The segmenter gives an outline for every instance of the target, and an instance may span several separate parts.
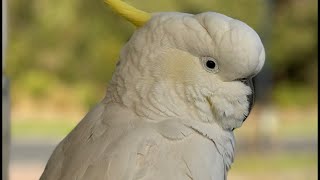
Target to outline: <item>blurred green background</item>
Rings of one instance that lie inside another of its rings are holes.
[[[11,99],[12,111],[11,126],[13,139],[56,139],[61,140],[81,119],[89,109],[103,98],[121,48],[131,36],[135,28],[131,24],[115,14],[104,4],[103,0],[81,1],[77,0],[8,0],[9,31],[5,73],[11,80]],[[271,90],[262,95],[268,99],[258,102],[251,115],[242,128],[236,131],[236,138],[241,142],[249,142],[248,149],[239,151],[229,175],[231,179],[315,179],[317,175],[317,152],[298,150],[291,153],[284,150],[275,151],[276,144],[298,139],[304,142],[317,140],[317,91],[318,35],[317,0],[182,0],[125,0],[130,4],[149,12],[176,11],[191,13],[198,13],[206,11],[215,11],[245,22],[256,30],[264,42],[266,51],[266,65],[272,70],[271,83]],[[268,147],[264,148],[267,152],[261,150],[259,142],[264,144],[271,143]],[[265,87],[261,86],[262,92]]]

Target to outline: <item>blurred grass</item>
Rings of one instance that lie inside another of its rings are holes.
[[[291,137],[291,138],[299,136],[300,137],[313,137],[313,138],[317,136],[318,128],[317,123],[318,123],[316,119],[311,119],[307,118],[305,119],[300,121],[294,122],[293,123],[289,121],[290,122],[285,122],[281,123],[280,127],[278,127],[282,129],[278,132],[278,136],[281,137]]]
[[[235,161],[231,168],[228,175],[228,179],[233,180],[271,180],[282,180],[286,179],[295,180],[313,180],[317,179],[318,174],[317,169],[317,153],[308,153],[304,152],[296,153],[291,153],[286,152],[282,153],[275,153],[265,154],[261,153],[247,154],[236,154]]]
[[[13,120],[11,125],[12,135],[14,139],[27,138],[34,138],[55,139],[59,139],[64,137],[75,127],[77,123],[66,119],[66,120],[59,119],[55,120],[28,119],[23,119],[25,120]]]
[[[60,138],[65,136],[75,127],[78,122],[69,119],[73,119],[75,118],[65,119],[61,118],[57,119],[37,118],[29,118],[25,119],[12,119],[12,134],[14,138],[22,138],[27,137],[34,138],[38,137],[45,138]],[[292,118],[288,116],[288,112],[283,112],[279,116],[279,120],[276,131],[272,136],[277,139],[286,138],[292,138],[296,137],[305,138],[313,138],[317,137],[317,133],[318,129],[317,122],[318,124],[316,113],[312,112],[305,111],[301,112],[297,111],[296,114],[291,113],[296,119]],[[256,117],[252,115],[250,122],[246,122],[243,126],[235,131],[237,138],[248,137],[254,137],[256,132],[255,129],[255,123],[257,123]],[[283,118],[287,116],[287,119]],[[78,121],[79,119],[75,119]]]
[[[236,172],[238,171],[243,173],[247,172],[254,173],[265,173],[265,171],[271,171],[274,173],[287,170],[298,169],[304,168],[306,170],[317,166],[317,153],[291,153],[287,152],[285,153],[272,153],[268,154],[254,153],[248,154],[236,155],[234,164],[232,166],[232,170]]]

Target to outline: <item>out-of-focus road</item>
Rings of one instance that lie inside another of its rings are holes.
[[[40,140],[13,140],[10,149],[10,157],[9,180],[38,180],[42,173],[49,158],[55,147],[59,142],[58,140],[48,140],[44,141],[44,140],[38,141]]]
[[[23,140],[14,140],[11,145],[10,158],[10,180],[38,180],[41,174],[44,169],[45,165],[54,149],[60,140],[37,141]],[[269,143],[264,143],[260,144],[259,149],[269,149],[266,151],[270,151],[270,146],[272,148],[272,152],[284,151],[289,152],[304,152],[317,153],[317,139],[296,139],[285,140],[274,143],[273,141],[272,146]],[[244,153],[252,151],[252,144],[244,141],[238,141],[236,147],[237,154]]]

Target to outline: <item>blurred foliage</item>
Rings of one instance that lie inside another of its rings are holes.
[[[35,101],[41,100],[53,94],[57,87],[66,87],[72,90],[68,91],[59,90],[63,93],[73,93],[84,106],[91,106],[100,99],[111,76],[121,48],[130,37],[134,30],[132,25],[116,15],[104,4],[103,0],[84,1],[74,0],[10,0],[9,5],[9,35],[6,72],[12,81],[13,96],[23,94]],[[216,0],[164,0],[160,1],[140,0],[126,0],[138,8],[151,12],[174,11],[197,13],[205,11],[216,11],[244,21],[258,31],[265,43],[267,60],[273,70],[273,96],[277,103],[284,105],[290,105],[293,101],[306,105],[312,102],[316,102],[317,75],[317,0],[276,0],[272,1],[260,0],[226,0],[222,1]],[[270,10],[267,6],[267,2],[274,2]],[[13,103],[20,100],[16,97]]]

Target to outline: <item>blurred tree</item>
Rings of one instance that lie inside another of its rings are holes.
[[[80,101],[87,105],[100,99],[115,67],[115,64],[121,48],[130,37],[134,30],[133,26],[107,8],[102,0],[87,1],[65,0],[10,0],[9,5],[9,27],[10,31],[7,57],[8,61],[7,73],[12,78],[13,92],[22,95],[21,91],[30,96],[35,89],[44,96],[50,96],[52,86],[46,85],[42,88],[34,88],[41,82],[53,79],[56,86],[62,86],[78,88],[85,88],[87,84],[95,87],[84,90],[76,89],[69,92],[79,91],[83,92],[92,91],[86,100]],[[317,58],[317,0],[275,0],[274,14],[270,14],[273,19],[272,33],[269,38],[271,42],[266,48],[267,59],[273,67],[275,87],[280,91],[281,87],[293,84],[300,86],[311,87],[304,89],[316,88]],[[134,5],[149,12],[178,11],[190,13],[197,13],[205,11],[216,11],[241,20],[245,22],[262,34],[266,29],[259,29],[265,20],[263,12],[266,1],[262,0],[241,0],[237,1],[229,0],[220,1],[216,0],[164,0],[160,1],[140,0],[127,0]],[[39,76],[48,76],[44,78]],[[278,92],[277,96],[282,94]],[[39,81],[39,83],[32,82]]]
[[[275,7],[275,22],[272,37],[273,42],[270,48],[269,56],[271,57],[277,80],[287,80],[296,83],[303,83],[305,82],[312,83],[314,74],[309,74],[308,71],[315,73],[316,68],[312,68],[317,64],[317,47],[318,43],[317,38],[317,0],[295,0],[291,1],[283,0],[277,0]]]

